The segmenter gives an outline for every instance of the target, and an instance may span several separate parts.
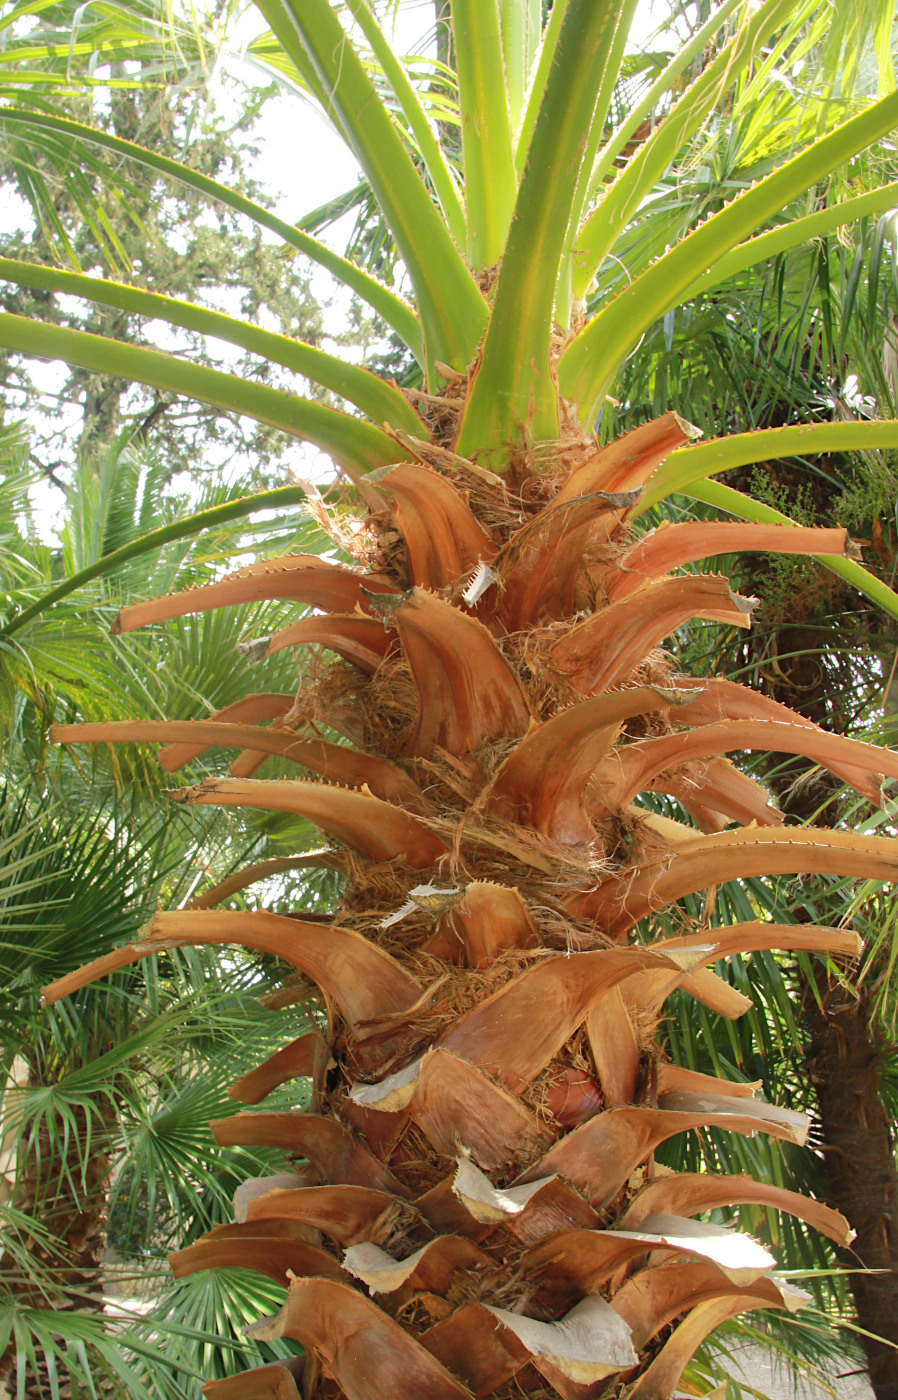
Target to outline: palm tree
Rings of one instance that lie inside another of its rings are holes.
[[[736,549],[813,555],[894,612],[894,595],[852,558],[845,531],[804,529],[707,477],[774,456],[898,444],[896,422],[793,425],[695,443],[695,430],[671,413],[600,445],[621,366],[642,335],[693,293],[766,255],[757,228],[781,249],[853,217],[843,203],[806,222],[777,222],[795,198],[850,163],[896,124],[898,96],[865,103],[818,140],[811,121],[790,127],[799,152],[695,227],[611,296],[619,254],[656,182],[734,84],[801,67],[806,8],[771,0],[726,28],[738,5],[723,5],[690,52],[709,61],[606,189],[603,176],[629,137],[606,129],[634,3],[576,0],[553,5],[541,43],[531,4],[452,3],[462,153],[458,167],[438,144],[416,91],[363,0],[352,0],[343,25],[326,0],[263,0],[270,59],[308,87],[354,149],[398,248],[416,305],[236,193],[131,143],[28,107],[3,110],[0,120],[74,153],[92,147],[152,165],[244,213],[327,267],[384,318],[421,367],[408,392],[319,351],[132,287],[48,269],[3,272],[251,346],[346,398],[353,413],[163,356],[7,316],[0,319],[2,343],[236,409],[328,451],[350,485],[313,505],[343,557],[278,556],[197,588],[124,608],[118,632],[222,607],[276,600],[315,609],[246,642],[244,654],[264,661],[292,648],[323,647],[335,660],[300,651],[300,692],[291,700],[261,687],[205,721],[134,720],[55,727],[58,743],[161,742],[170,771],[217,745],[241,750],[229,773],[174,792],[181,803],[301,815],[335,843],[318,858],[343,872],[343,896],[333,917],[216,908],[236,883],[207,893],[203,908],[157,913],[136,941],[46,989],[52,1002],[161,948],[236,944],[280,958],[320,988],[322,1022],[233,1085],[249,1105],[296,1076],[312,1080],[309,1109],[248,1111],[212,1126],[219,1143],[281,1149],[305,1165],[240,1193],[237,1219],[172,1256],[176,1274],[243,1264],[287,1286],[285,1307],[253,1335],[301,1342],[305,1358],[207,1385],[209,1396],[453,1397],[522,1394],[665,1400],[705,1338],[722,1320],[754,1307],[794,1309],[805,1301],[750,1239],[693,1217],[738,1201],[789,1211],[842,1241],[846,1222],[824,1204],[744,1175],[661,1172],[653,1152],[674,1135],[706,1127],[800,1141],[803,1116],[755,1099],[750,1085],[681,1069],[661,1055],[654,1035],[664,999],[675,990],[727,1017],[741,1014],[746,999],[710,969],[729,954],[773,947],[850,958],[859,944],[846,930],[774,923],[758,913],[730,923],[689,917],[688,898],[714,885],[791,872],[894,878],[898,862],[890,838],[786,825],[763,788],[724,757],[743,748],[803,754],[877,801],[880,777],[898,773],[894,754],[828,734],[723,677],[697,686],[658,645],[695,615],[747,627],[752,607],[719,576],[675,572],[687,563]],[[653,525],[660,501],[687,490],[748,521]],[[315,778],[254,777],[266,754],[298,765]],[[679,820],[652,812],[659,791],[679,802]],[[672,92],[684,68],[678,58],[660,80]],[[678,931],[658,936],[669,908]]]

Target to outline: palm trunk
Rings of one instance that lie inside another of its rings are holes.
[[[64,1159],[60,1159],[56,1144],[63,1140],[64,1125],[60,1119],[53,1136],[43,1127],[38,1146],[21,1153],[11,1205],[36,1224],[34,1234],[23,1227],[18,1230],[16,1255],[8,1247],[0,1261],[0,1285],[24,1308],[50,1308],[57,1312],[103,1312],[101,1257],[104,1245],[108,1178],[111,1160],[95,1117],[89,1129],[83,1109],[75,1107]],[[42,1366],[37,1374],[29,1367],[26,1379],[26,1400],[46,1400],[50,1378]],[[0,1383],[15,1370],[16,1356],[12,1342],[0,1360]],[[72,1391],[59,1359],[56,1365],[63,1399]],[[46,1082],[39,1065],[31,1065],[30,1080],[35,1086]],[[23,1266],[22,1255],[32,1261],[29,1268]]]
[[[898,1170],[896,1166],[894,1130],[878,1092],[879,1065],[892,1051],[865,988],[856,993],[817,970],[818,1000],[808,994],[803,1001],[803,1021],[808,1039],[808,1064],[818,1103],[828,1198],[849,1221],[856,1237],[845,1258],[859,1326],[870,1379],[877,1400],[898,1400]],[[776,667],[767,669],[767,694],[790,704],[807,719],[832,729],[840,729],[841,709],[827,703],[831,689],[821,659],[828,632],[809,623],[789,630],[791,656],[779,658]],[[826,774],[795,786],[795,769],[779,782],[781,807],[799,820],[825,824],[834,807],[819,808],[836,789]]]
[[[860,1327],[874,1336],[862,1336],[870,1380],[877,1400],[898,1400],[898,1175],[896,1171],[893,1129],[884,1109],[877,1085],[880,1063],[889,1050],[871,1012],[868,994],[852,995],[842,986],[820,975],[818,982],[821,1004],[807,997],[804,1020],[809,1034],[809,1066],[818,1099],[829,1198],[850,1222],[857,1235],[847,1261],[855,1268],[859,1262],[868,1273],[852,1273],[850,1280]]]

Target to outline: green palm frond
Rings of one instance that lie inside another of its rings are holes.
[[[188,1400],[195,1391],[197,1372],[188,1365],[181,1366],[165,1344],[151,1336],[149,1327],[125,1313],[118,1321],[128,1323],[128,1340],[126,1346],[101,1318],[49,1309],[31,1308],[5,1302],[0,1296],[0,1343],[15,1347],[16,1363],[12,1378],[14,1400],[25,1400],[30,1375],[45,1375],[51,1400],[61,1400],[60,1377],[80,1387],[85,1395],[95,1395],[104,1391],[119,1400]]]
[[[124,88],[146,82],[156,86],[176,80],[204,79],[215,60],[214,37],[201,31],[195,20],[178,16],[172,9],[163,14],[157,6],[144,0],[126,5],[115,2],[83,6],[72,12],[50,0],[9,5],[0,21],[3,44],[0,53],[0,80],[7,89],[20,89],[25,97],[39,96],[55,89],[75,91],[101,85]],[[96,76],[96,69],[126,63],[141,65],[137,75],[133,72]]]
[[[205,1377],[223,1377],[240,1368],[263,1364],[280,1356],[296,1355],[299,1347],[288,1342],[259,1343],[247,1340],[242,1331],[256,1318],[277,1308],[281,1294],[275,1285],[260,1275],[237,1269],[226,1269],[189,1276],[169,1288],[151,1313],[152,1324],[170,1329],[168,1344],[183,1366]]]

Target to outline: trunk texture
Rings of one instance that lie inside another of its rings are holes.
[[[46,1130],[41,1130],[39,1149],[30,1151],[18,1167],[12,1206],[35,1222],[36,1232],[32,1234],[23,1228],[17,1231],[18,1261],[8,1246],[0,1261],[2,1283],[23,1307],[48,1308],[68,1312],[103,1312],[101,1256],[104,1245],[108,1178],[111,1165],[109,1154],[98,1148],[100,1134],[95,1120],[88,1131],[83,1109],[74,1108],[75,1129],[71,1131],[67,1159],[62,1162]],[[44,1400],[51,1393],[48,1373],[42,1365],[36,1374],[30,1365],[26,1374],[25,1400]],[[17,1356],[12,1343],[0,1360],[0,1380],[13,1384]],[[56,1367],[62,1400],[72,1394],[72,1385],[61,1362]],[[40,1072],[32,1071],[32,1083],[42,1083]],[[48,1294],[45,1283],[49,1280],[56,1291]],[[24,1268],[21,1254],[34,1263]]]
[[[884,1341],[862,1337],[870,1379],[877,1400],[898,1400],[898,1199],[898,1190],[892,1125],[887,1118],[878,1091],[879,1062],[887,1050],[871,1018],[867,996],[855,997],[820,975],[821,1008],[809,997],[804,1019],[809,1033],[809,1064],[818,1099],[830,1199],[847,1218],[857,1234],[848,1261],[874,1272],[853,1274],[850,1279],[860,1326]]]
[[[871,1336],[861,1337],[876,1400],[898,1400],[898,1168],[895,1155],[895,1132],[878,1093],[879,1066],[886,1055],[895,1053],[871,1009],[870,997],[863,988],[857,995],[818,969],[817,982],[820,1004],[811,996],[805,996],[803,1018],[808,1037],[808,1062],[818,1101],[829,1199],[848,1220],[857,1237],[844,1258],[847,1268],[871,1270],[869,1274],[853,1272],[849,1279],[860,1327]],[[843,717],[822,661],[828,635],[824,628],[800,625],[801,618],[793,619],[798,625],[789,632],[791,656],[782,656],[768,672],[768,693],[793,705],[796,711],[815,723],[838,733]],[[811,820],[823,802],[834,794],[835,784],[826,772],[795,786],[795,770],[779,781],[781,808],[802,821]],[[816,817],[819,824],[835,813],[832,804]]]

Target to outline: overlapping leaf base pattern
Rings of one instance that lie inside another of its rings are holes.
[[[883,777],[898,777],[895,754],[823,733],[780,705],[728,681],[690,679],[658,645],[692,616],[748,626],[752,602],[734,595],[725,578],[683,567],[737,548],[832,554],[848,550],[844,532],[715,523],[668,524],[644,533],[632,524],[642,490],[666,455],[692,434],[673,414],[598,449],[592,439],[553,444],[551,458],[514,464],[502,479],[435,446],[364,479],[369,515],[355,566],[304,555],[266,561],[212,585],[124,610],[121,628],[252,600],[291,599],[303,608],[294,624],[252,646],[259,658],[295,646],[304,680],[297,696],[258,692],[206,721],[58,727],[60,742],[160,741],[162,765],[175,771],[215,744],[241,749],[228,774],[173,793],[175,800],[298,813],[318,826],[331,844],[310,857],[344,871],[345,895],[333,919],[213,907],[275,867],[255,867],[181,911],[159,913],[138,942],[48,989],[54,998],[123,963],[175,945],[239,944],[280,958],[313,986],[327,1020],[238,1081],[231,1092],[250,1109],[211,1125],[217,1142],[280,1148],[290,1160],[285,1174],[241,1186],[233,1222],[172,1257],[176,1275],[223,1265],[244,1265],[284,1284],[286,1304],[254,1334],[299,1340],[305,1357],[207,1385],[209,1399],[449,1400],[517,1395],[667,1400],[695,1349],[722,1320],[749,1308],[800,1308],[804,1296],[772,1274],[775,1262],[757,1242],[702,1219],[717,1206],[751,1202],[790,1212],[841,1243],[847,1224],[823,1204],[745,1177],[673,1174],[652,1163],[655,1148],[674,1135],[707,1126],[801,1142],[802,1115],[757,1100],[751,1088],[686,1071],[666,1061],[656,1030],[666,997],[678,987],[723,1016],[740,1016],[747,1003],[711,966],[731,954],[775,947],[851,958],[858,940],[845,930],[760,923],[654,932],[654,915],[685,895],[733,878],[801,871],[894,878],[898,862],[890,840],[786,827],[765,790],[727,756],[744,749],[803,754],[877,801]],[[265,1096],[291,1079],[312,1081],[308,1108],[267,1112]],[[253,776],[269,754],[295,762],[303,775],[292,781]],[[654,815],[639,799],[650,792],[678,799],[683,822]]]

